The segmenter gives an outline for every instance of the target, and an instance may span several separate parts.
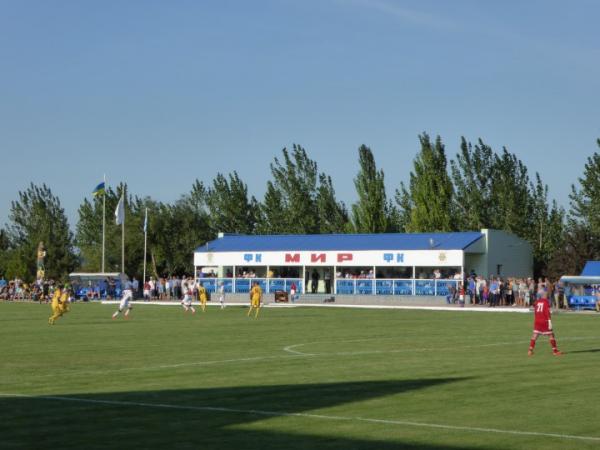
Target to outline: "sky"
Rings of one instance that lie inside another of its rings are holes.
[[[442,137],[449,159],[458,152],[461,135],[473,142],[480,138],[499,152],[503,146],[516,155],[549,186],[550,197],[568,209],[570,186],[582,175],[586,159],[599,149],[595,140],[600,137],[600,26],[600,2],[593,0],[556,1],[426,0],[225,0],[67,1],[0,0],[0,226],[8,221],[10,205],[30,183],[46,183],[59,198],[74,229],[79,206],[105,174],[110,186],[126,181],[132,193],[171,203],[190,190],[195,179],[210,183],[217,173],[238,172],[252,194],[261,200],[270,174],[269,164],[294,142],[304,147],[323,173],[331,174],[338,198],[349,204],[357,200],[353,180],[358,171],[358,146],[368,144],[384,173],[389,197],[409,176],[421,133]]]

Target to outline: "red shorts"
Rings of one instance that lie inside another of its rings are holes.
[[[534,324],[534,333],[548,335],[553,333],[548,320],[538,322],[537,320]]]

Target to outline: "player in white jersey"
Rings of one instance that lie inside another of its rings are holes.
[[[218,289],[219,297],[219,302],[222,310],[223,309],[225,308],[225,287],[223,281],[221,281],[220,280]]]
[[[182,283],[182,290],[184,295],[183,299],[181,303],[185,311],[186,312],[191,311],[194,315],[196,311],[192,304],[194,285],[194,281],[190,278],[185,278]]]
[[[133,298],[133,290],[131,282],[128,281],[124,283],[122,293],[122,298],[118,309],[112,316],[113,321],[123,310],[125,310],[124,314],[124,318],[127,319],[129,318],[129,314],[132,308],[130,302]]]

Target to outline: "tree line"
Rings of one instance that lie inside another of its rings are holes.
[[[516,234],[533,244],[535,275],[555,278],[566,273],[579,273],[585,261],[600,257],[600,154],[596,152],[588,158],[582,174],[571,187],[568,211],[548,199],[548,187],[538,172],[531,174],[519,157],[505,148],[497,151],[481,140],[470,142],[463,137],[454,159],[449,159],[441,137],[432,138],[424,132],[419,137],[419,147],[407,184],[401,183],[392,197],[387,195],[384,183],[384,171],[377,167],[372,150],[363,144],[358,150],[359,169],[354,179],[357,200],[349,206],[337,199],[331,177],[318,169],[318,165],[299,144],[284,148],[270,165],[270,175],[262,201],[249,194],[247,186],[235,171],[228,174],[218,173],[210,183],[195,179],[189,192],[170,204],[131,194],[125,182],[106,190],[106,271],[120,271],[120,229],[111,218],[121,194],[126,197],[125,219],[126,271],[139,277],[143,266],[143,225],[145,208],[149,211],[148,242],[148,272],[156,276],[188,273],[192,266],[192,253],[196,247],[216,237],[218,232],[246,234],[283,234],[418,232],[438,232],[497,229]],[[47,250],[46,277],[60,279],[73,270],[99,272],[101,264],[102,228],[102,197],[84,198],[78,210],[78,220],[73,233],[59,199],[48,186],[31,183],[11,204],[8,223],[0,230],[0,274],[8,278],[18,277],[31,281],[36,277],[36,246],[43,240]]]

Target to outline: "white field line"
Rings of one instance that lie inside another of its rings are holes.
[[[328,303],[324,304],[318,303],[265,303],[261,307],[274,308],[320,307],[329,308],[344,308],[367,309],[388,309],[411,310],[453,311],[458,312],[491,312],[506,313],[510,312],[523,313],[532,313],[529,308],[506,307],[498,308],[480,307],[476,308],[468,307],[446,306],[425,306],[403,305],[370,305],[334,304]],[[131,304],[138,305],[177,306],[181,307],[181,302],[176,300],[171,301],[132,301]],[[100,303],[104,305],[116,305],[120,303],[120,300],[102,300]],[[249,306],[247,303],[237,302],[226,303],[226,306],[241,306],[245,307]],[[220,304],[215,302],[208,302],[207,306],[220,306]],[[196,306],[201,304],[197,301],[191,303]]]
[[[376,341],[383,340],[389,340],[393,338],[370,338],[368,339],[358,339],[335,341],[319,341],[295,344],[284,347],[283,351],[299,356],[337,356],[360,355],[387,353],[398,353],[421,352],[426,352],[439,350],[445,352],[453,350],[471,349],[500,346],[522,344],[527,341],[498,342],[485,344],[479,344],[464,346],[455,346],[447,348],[433,347],[388,350],[371,350],[344,352],[322,353],[306,353],[295,349],[307,345],[330,344]],[[560,342],[567,341],[594,340],[600,339],[600,337],[570,337],[559,339]]]
[[[481,344],[464,346],[417,348],[412,348],[389,350],[374,350],[316,353],[305,353],[293,349],[304,345],[328,343],[332,344],[350,342],[358,342],[378,340],[378,338],[371,339],[357,339],[344,341],[318,342],[301,343],[288,346],[282,349],[288,354],[278,355],[262,356],[191,362],[151,366],[98,370],[66,371],[57,373],[31,374],[36,378],[46,378],[61,375],[75,376],[82,375],[103,375],[117,373],[140,372],[200,366],[206,366],[224,364],[255,362],[272,360],[311,357],[315,358],[322,357],[328,358],[338,356],[350,356],[384,354],[413,353],[439,351],[446,352],[458,350],[465,350],[490,347],[514,345],[527,345],[527,340]],[[560,341],[598,340],[600,337],[573,337],[560,339]],[[389,340],[390,338],[380,338]]]
[[[58,396],[39,396],[20,394],[10,394],[0,393],[0,397],[27,398],[60,401],[115,406],[166,409],[177,410],[244,414],[271,417],[298,417],[319,420],[344,421],[370,423],[411,427],[439,429],[477,433],[492,434],[490,433],[518,436],[531,436],[584,441],[600,442],[600,437],[530,431],[510,430],[490,428],[460,426],[400,420],[370,418],[346,416],[288,412],[282,411],[271,411],[251,409],[232,408],[213,406],[192,406],[158,403],[153,403],[94,399]]]

